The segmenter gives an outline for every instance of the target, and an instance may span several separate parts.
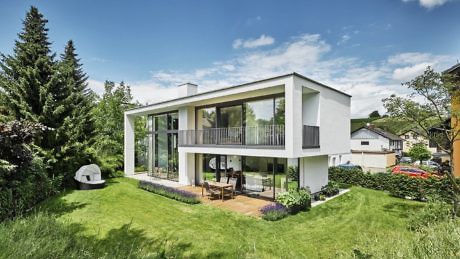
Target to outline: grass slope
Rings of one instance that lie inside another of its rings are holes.
[[[349,254],[352,249],[361,242],[363,236],[382,239],[386,236],[398,234],[403,237],[411,234],[406,229],[406,219],[409,215],[422,207],[421,203],[393,198],[382,192],[359,188],[353,188],[350,192],[327,203],[296,215],[277,222],[269,222],[225,211],[206,205],[188,205],[138,189],[137,181],[120,178],[112,181],[106,189],[90,191],[72,191],[44,203],[42,209],[59,216],[59,220],[65,224],[80,224],[82,229],[81,233],[86,236],[94,236],[100,239],[107,239],[110,233],[127,225],[134,231],[134,235],[128,234],[119,236],[119,242],[128,242],[133,235],[157,243],[169,242],[175,251],[185,256],[198,257],[210,256],[241,257],[331,257],[341,254]]]

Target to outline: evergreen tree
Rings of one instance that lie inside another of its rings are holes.
[[[67,180],[82,164],[92,161],[91,156],[86,155],[85,147],[89,145],[94,129],[91,117],[91,110],[92,100],[86,84],[87,78],[82,69],[76,54],[73,42],[69,41],[64,52],[61,57],[62,61],[55,61],[55,54],[51,53],[48,37],[47,21],[36,7],[31,7],[25,18],[23,30],[19,34],[19,38],[16,42],[12,55],[2,55],[0,63],[0,110],[3,114],[0,119],[6,118],[21,120],[27,120],[40,123],[49,128],[35,138],[35,143],[39,148],[46,164],[50,175],[62,175]]]
[[[89,147],[93,144],[94,132],[95,129],[92,114],[92,110],[94,102],[94,93],[88,87],[86,82],[87,76],[83,71],[72,40],[68,41],[59,63],[59,80],[67,96],[62,102],[62,119],[60,127],[56,128],[56,143],[58,148],[53,149],[54,153],[51,156],[56,158],[54,169],[56,168],[63,172],[67,172],[66,175],[67,181],[79,167],[85,164],[94,163],[95,159]]]
[[[48,37],[48,30],[46,26],[47,21],[36,7],[31,7],[23,23],[23,31],[19,33],[19,40],[15,41],[14,54],[9,56],[2,55],[0,65],[0,87],[1,91],[4,96],[0,100],[5,108],[6,115],[12,118],[19,119],[26,119],[31,121],[38,122],[47,120],[45,113],[51,113],[50,109],[53,96],[49,94],[49,89],[56,89],[57,81],[55,74],[56,64],[54,60],[54,56],[51,52]]]

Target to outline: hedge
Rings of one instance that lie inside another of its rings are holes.
[[[440,199],[449,203],[453,201],[454,192],[451,184],[446,177],[431,177],[427,179],[412,177],[400,174],[380,173],[372,174],[368,172],[366,173],[359,169],[346,169],[335,167],[329,167],[329,179],[342,184],[347,184],[360,186],[366,188],[377,190],[387,191],[393,196],[402,198],[409,197],[416,200]]]
[[[143,189],[147,191],[167,197],[175,200],[190,204],[195,204],[200,203],[200,200],[198,196],[194,193],[187,191],[174,188],[146,181],[139,181],[139,188]]]

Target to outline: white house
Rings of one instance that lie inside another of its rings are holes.
[[[370,151],[394,151],[397,156],[401,156],[403,148],[403,139],[391,133],[382,130],[373,126],[366,126],[358,129],[351,133],[351,150]]]
[[[308,186],[314,193],[328,182],[328,154],[350,153],[350,95],[295,73],[280,76],[206,92],[199,92],[196,85],[188,83],[177,87],[181,95],[179,98],[129,110],[124,113],[125,122],[124,165],[126,175],[134,174],[135,162],[135,147],[134,124],[136,116],[148,116],[148,170],[156,177],[176,181],[183,185],[195,185],[209,179],[219,179],[226,176],[238,177],[237,189],[244,193],[273,199],[277,193],[292,187],[301,187]],[[297,176],[287,172],[290,166],[297,168]]]

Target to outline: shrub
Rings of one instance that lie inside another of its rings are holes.
[[[393,196],[402,198],[409,197],[413,199],[424,201],[429,199],[433,200],[438,199],[446,202],[451,203],[453,199],[454,193],[452,185],[446,177],[439,178],[435,177],[431,177],[427,179],[407,176],[402,174],[380,173],[374,174],[366,173],[358,169],[343,169],[336,167],[331,167],[329,170],[329,179],[338,183],[355,185],[370,189],[387,191]]]
[[[16,217],[31,209],[35,204],[56,193],[61,184],[62,177],[49,178],[45,171],[45,166],[42,160],[35,155],[30,146],[34,136],[39,132],[46,128],[39,124],[20,121],[13,121],[5,124],[0,124],[0,209],[0,221],[10,218]]]
[[[337,183],[333,181],[329,181],[329,183],[321,188],[321,189],[320,193],[325,195],[326,197],[330,197],[338,194],[340,190],[339,187],[338,183]]]
[[[295,213],[301,210],[303,210],[309,208],[311,204],[311,198],[310,193],[309,191],[305,189],[293,190],[292,189],[286,192],[279,193],[277,197],[276,196],[276,201],[284,206],[288,209],[290,213]]]
[[[146,190],[150,192],[164,196],[175,200],[190,204],[195,204],[200,203],[200,200],[198,196],[194,193],[187,191],[174,188],[150,182],[144,181],[139,181],[139,188]]]
[[[425,207],[415,213],[409,218],[408,223],[408,229],[416,231],[419,231],[429,225],[435,224],[442,221],[448,221],[451,215],[451,208],[446,203],[440,202],[429,202]]]
[[[260,209],[260,211],[262,214],[262,218],[268,221],[276,221],[286,217],[288,214],[288,209],[283,205],[279,203],[273,203],[265,206]]]

